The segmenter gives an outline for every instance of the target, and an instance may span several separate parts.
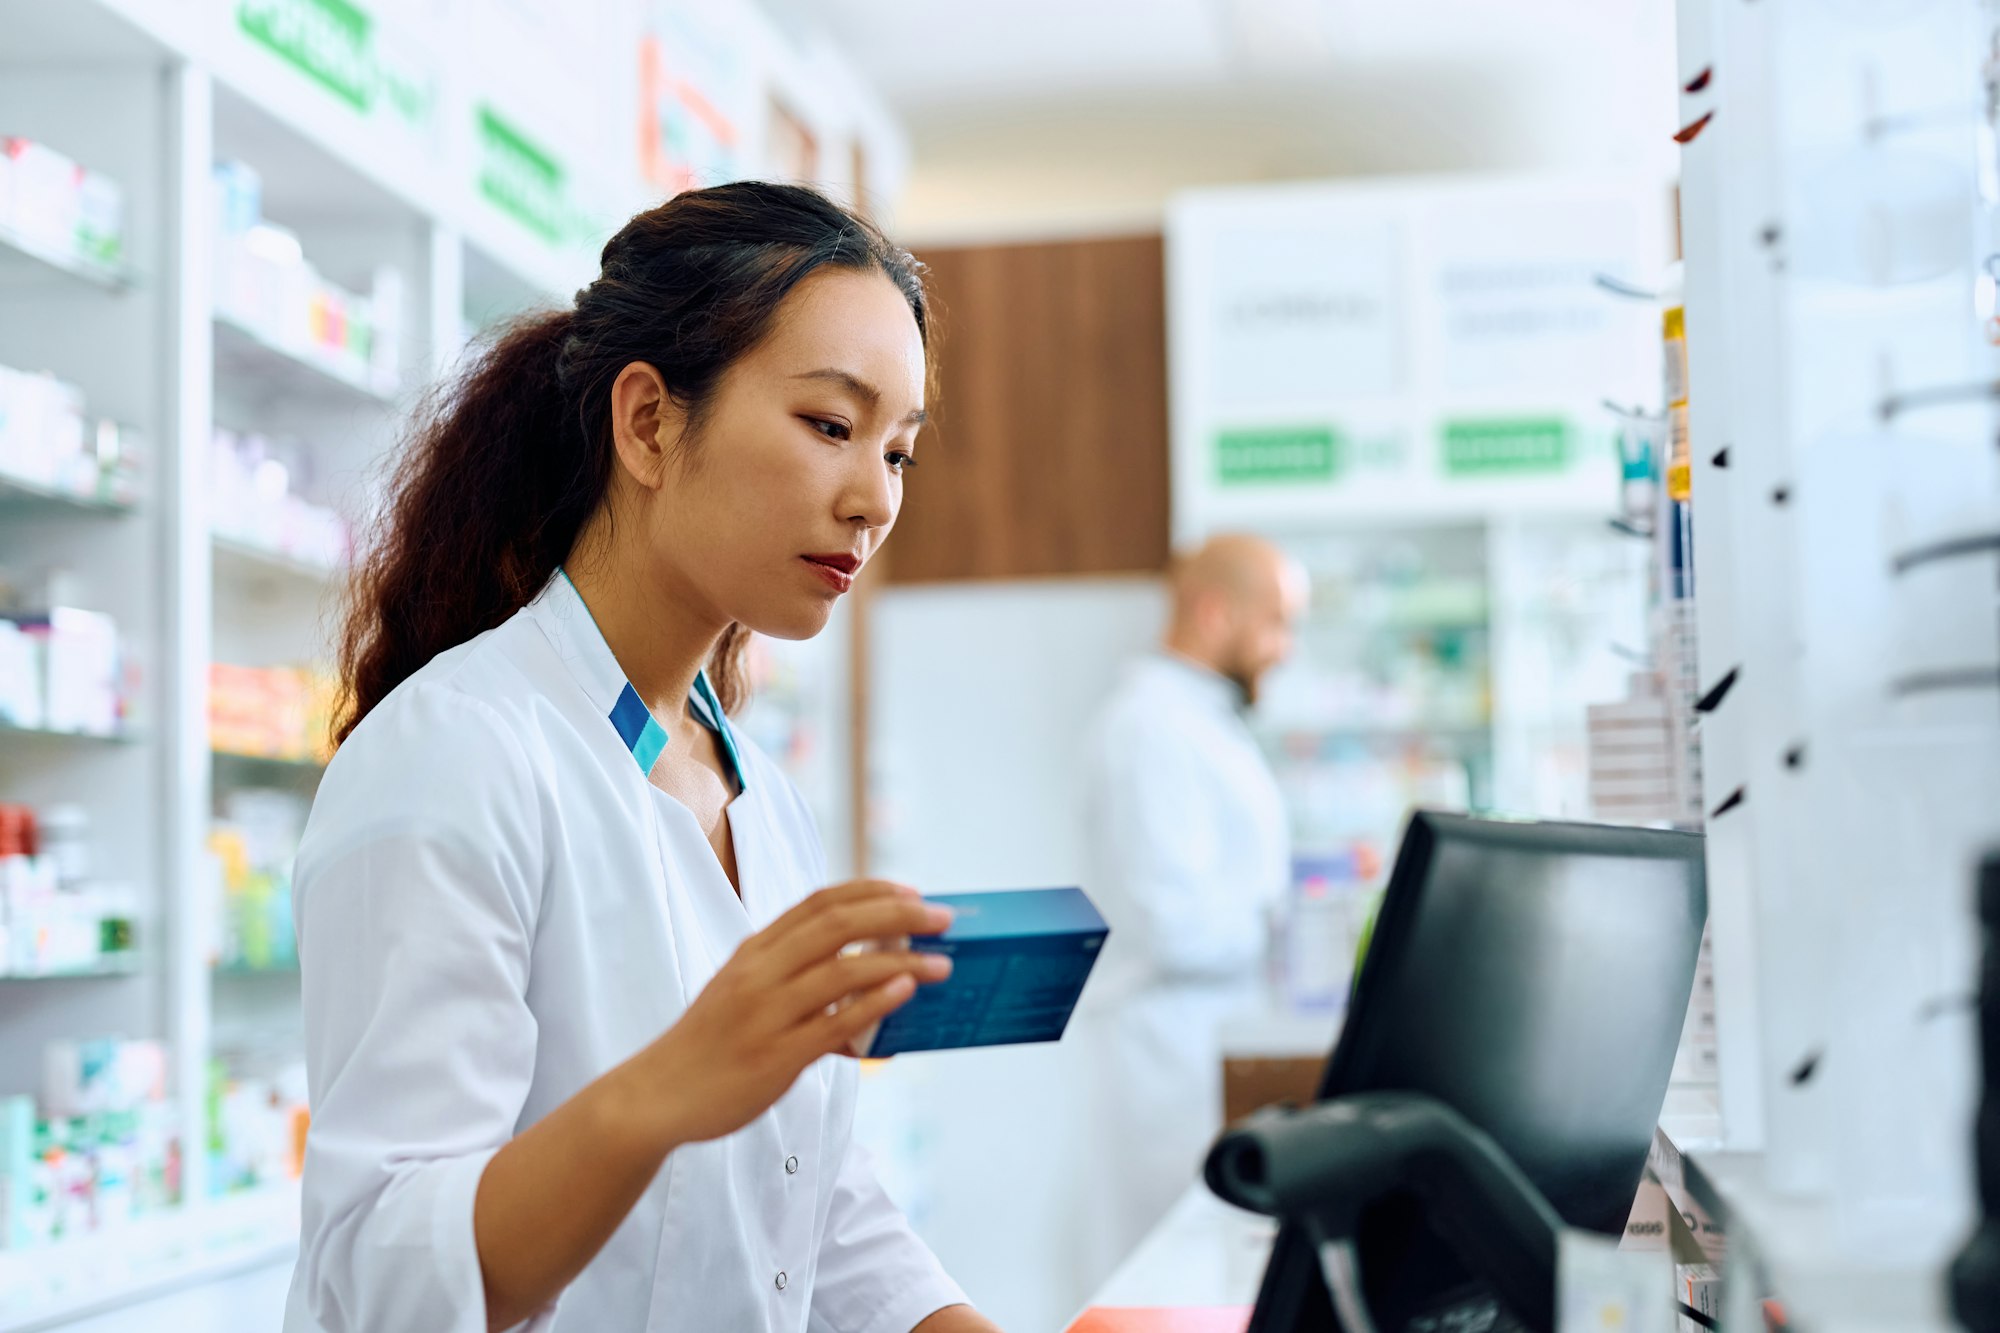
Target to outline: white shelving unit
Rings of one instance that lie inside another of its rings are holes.
[[[1946,1328],[1940,1270],[1970,1229],[1973,1186],[1977,858],[2000,842],[2000,642],[1991,533],[2000,527],[1992,269],[2000,205],[1990,62],[2000,11],[1976,0],[1888,4],[1679,0],[1686,288],[1703,768],[1725,1156],[1711,1171],[1735,1221],[1729,1261],[1756,1254],[1776,1290],[1735,1285],[1723,1327],[1760,1326],[1752,1301],[1774,1294],[1801,1328]]]
[[[102,1035],[165,1036],[176,1028],[173,940],[165,925],[174,863],[165,813],[173,796],[167,758],[173,746],[165,669],[174,625],[160,573],[172,526],[157,450],[168,437],[176,370],[171,338],[175,182],[179,164],[171,131],[167,53],[161,45],[91,6],[78,6],[73,27],[26,20],[0,51],[0,126],[54,146],[116,181],[124,191],[126,236],[136,272],[111,275],[46,254],[0,265],[0,365],[52,372],[82,388],[90,411],[136,426],[156,453],[129,512],[51,493],[46,487],[9,483],[0,518],[0,566],[31,576],[48,567],[66,570],[79,603],[114,616],[124,643],[145,671],[129,732],[115,740],[12,732],[0,738],[0,798],[40,806],[73,803],[89,814],[92,859],[99,876],[131,884],[142,895],[136,967],[91,976],[0,980],[0,1093],[37,1092],[43,1046],[52,1039]],[[64,1256],[0,1253],[0,1327],[21,1323],[62,1304],[37,1284]]]
[[[210,160],[245,164],[261,181],[261,214],[295,233],[303,255],[324,277],[351,292],[367,291],[376,270],[389,269],[416,299],[388,315],[402,327],[375,329],[376,338],[393,337],[401,358],[392,366],[368,365],[277,336],[219,305],[219,284],[189,294],[186,317],[212,330],[207,431],[195,437],[204,460],[214,462],[209,442],[216,430],[267,438],[281,452],[292,493],[355,518],[370,512],[372,489],[396,434],[407,387],[428,379],[432,345],[453,333],[445,316],[428,305],[444,294],[429,272],[441,221],[380,184],[271,110],[219,82],[211,82]],[[251,668],[324,667],[332,658],[341,571],[225,532],[211,522],[205,503],[183,509],[207,530],[190,543],[190,576],[206,571],[206,656],[211,662]],[[202,957],[180,961],[202,968],[208,1038],[183,1062],[183,1087],[226,1074],[302,1084],[303,1019],[296,967],[223,965],[207,954],[223,937],[223,922],[204,919]],[[316,765],[217,752],[204,740],[208,754],[199,828],[184,829],[183,863],[203,866],[210,819],[226,818],[240,798],[291,802],[301,825],[320,774]],[[191,1161],[190,1177],[205,1192],[217,1189],[206,1161]],[[274,900],[289,901],[287,872],[273,890]]]
[[[125,194],[125,266],[94,266],[0,230],[0,365],[51,372],[83,389],[90,413],[134,426],[147,444],[137,500],[124,506],[0,475],[0,570],[63,569],[79,604],[111,614],[142,673],[129,728],[110,738],[0,728],[0,800],[86,808],[98,873],[140,888],[137,951],[84,975],[0,978],[0,1094],[36,1093],[43,1045],[54,1039],[118,1035],[166,1040],[186,1162],[182,1206],[124,1228],[0,1256],[0,1333],[46,1328],[168,1288],[282,1257],[296,1240],[295,1186],[211,1198],[205,1142],[210,1060],[240,1047],[266,1059],[298,1054],[299,993],[296,967],[213,967],[208,831],[231,792],[253,787],[311,795],[319,765],[211,750],[207,698],[210,665],[325,664],[343,571],[210,527],[212,439],[217,428],[266,437],[284,451],[293,492],[358,519],[368,514],[400,428],[421,391],[456,364],[467,340],[527,310],[566,300],[596,271],[596,247],[623,218],[652,200],[635,145],[605,139],[605,123],[637,133],[630,107],[591,117],[563,181],[587,226],[552,241],[483,195],[474,113],[504,97],[506,59],[536,61],[516,83],[571,79],[580,105],[596,106],[620,86],[579,70],[549,69],[535,32],[495,45],[490,6],[444,0],[419,19],[362,1],[420,60],[427,126],[413,137],[337,96],[301,62],[313,57],[250,40],[237,7],[150,0],[0,1],[0,132],[40,140],[113,179]],[[248,163],[262,180],[262,213],[296,234],[302,254],[332,283],[362,293],[385,268],[401,280],[394,367],[324,357],[217,308],[212,168],[224,160]],[[871,198],[892,196],[908,154],[891,120],[827,52],[796,50],[748,10],[723,26],[761,78],[744,107],[740,174],[756,174],[764,100],[778,86],[790,107],[814,109],[831,188],[848,191],[844,172],[866,157]],[[631,6],[606,3],[594,23],[607,40],[640,20]],[[521,12],[507,22],[546,25],[554,20]]]

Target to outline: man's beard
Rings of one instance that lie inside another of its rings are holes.
[[[1241,697],[1241,707],[1246,710],[1254,708],[1260,697],[1260,674],[1243,665],[1233,665],[1221,673],[1237,688]]]

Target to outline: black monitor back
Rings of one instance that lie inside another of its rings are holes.
[[[1423,812],[1410,819],[1342,1033],[1322,1078],[1321,1099],[1368,1091],[1416,1091],[1448,1104],[1493,1137],[1570,1225],[1617,1235],[1627,1220],[1665,1095],[1686,1013],[1706,910],[1703,841],[1699,834],[1597,825],[1497,821]],[[1407,1326],[1416,1313],[1465,1296],[1468,1280],[1413,1209],[1391,1205],[1369,1227],[1360,1253],[1364,1285],[1385,1333]],[[1316,1333],[1337,1328],[1310,1244],[1290,1230],[1280,1235],[1251,1326],[1252,1333]]]

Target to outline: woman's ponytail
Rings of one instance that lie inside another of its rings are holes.
[[[533,314],[514,323],[457,380],[435,392],[419,412],[392,483],[390,505],[350,587],[351,609],[338,655],[343,697],[333,726],[336,745],[393,689],[439,653],[502,623],[534,596],[557,568],[604,492],[608,462],[584,437],[560,385],[560,362],[575,319],[573,310]]]
[[[443,386],[419,412],[394,476],[387,508],[353,580],[338,653],[342,695],[332,726],[337,745],[394,689],[438,654],[504,622],[536,595],[562,562],[608,490],[614,453],[609,424],[611,387],[624,367],[638,361],[654,366],[693,424],[689,443],[697,445],[702,414],[727,369],[764,338],[789,292],[820,267],[881,271],[903,291],[922,335],[928,327],[920,264],[869,223],[805,186],[744,182],[688,192],[634,217],[603,249],[600,275],[578,294],[573,309],[531,315],[514,323],[455,381]],[[748,632],[732,625],[710,663],[711,681],[726,710],[745,699],[742,663]]]

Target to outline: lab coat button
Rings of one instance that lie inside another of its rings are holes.
[[[785,1163],[785,1170],[788,1175],[796,1174],[799,1168],[798,1158],[795,1156],[789,1156]]]
[[[775,1285],[778,1290],[782,1291],[786,1289],[788,1285],[788,1276],[786,1272],[781,1271],[777,1273],[775,1280]]]

